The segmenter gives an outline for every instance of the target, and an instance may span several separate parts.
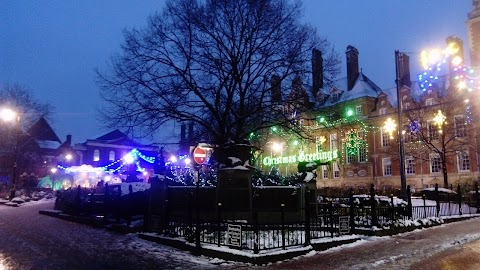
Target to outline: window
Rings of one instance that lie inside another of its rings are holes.
[[[382,100],[381,102],[381,106],[385,105],[385,100]]]
[[[339,95],[336,91],[335,93],[332,93],[331,97],[331,101],[334,102],[338,101]]]
[[[437,125],[432,121],[428,121],[427,123],[429,139],[432,140],[437,140],[439,137],[439,129]]]
[[[405,170],[407,175],[410,175],[415,174],[415,162],[414,158],[410,156],[405,159]]]
[[[346,150],[347,164],[349,164],[355,162],[355,155],[356,157],[355,153],[351,153],[350,151]]]
[[[383,175],[386,176],[390,176],[392,175],[392,171],[391,160],[390,158],[382,158],[383,171]]]
[[[362,105],[357,105],[356,108],[356,115],[359,116],[363,116],[363,109]]]
[[[323,137],[316,137],[315,141],[316,151],[317,153],[322,151],[322,143],[324,140],[322,141],[322,138]],[[324,139],[324,136],[323,138]]]
[[[100,159],[100,151],[97,149],[95,149],[93,153],[93,161],[99,161]]]
[[[321,168],[322,166],[323,178],[324,179],[328,179],[328,170],[327,165],[322,165]]]
[[[337,143],[337,134],[330,134],[330,151],[334,151],[338,150]]]
[[[381,140],[382,140],[381,144],[383,147],[390,146],[390,134],[382,129],[381,130]]]
[[[109,154],[109,161],[114,161],[115,159],[115,152],[114,151],[110,151]]]
[[[441,161],[439,156],[440,155],[436,153],[434,154],[430,154],[430,169],[431,173],[437,173],[441,172]]]
[[[403,105],[403,109],[405,110],[408,110],[410,107],[410,103],[406,102],[408,103],[404,103]]]
[[[468,152],[461,152],[457,154],[458,164],[458,171],[470,171],[470,167],[469,156]]]
[[[365,145],[364,145],[359,148],[358,157],[359,162],[366,162],[367,160],[367,149]]]
[[[456,137],[462,137],[460,138],[466,137],[466,128],[465,117],[463,116],[455,116],[454,119],[455,133]]]
[[[406,143],[414,141],[414,133],[410,131],[405,131],[407,132],[403,133],[404,142],[408,142]]]
[[[433,98],[428,98],[427,100],[426,98],[425,104],[426,106],[430,106],[433,105],[433,100],[434,102]]]
[[[385,115],[386,113],[386,108],[380,108],[379,113],[379,115]]]
[[[332,163],[333,166],[334,178],[338,178],[340,177],[340,173],[339,166],[337,162]]]

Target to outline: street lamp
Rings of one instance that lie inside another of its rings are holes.
[[[19,124],[20,118],[18,115],[18,113],[13,110],[9,108],[4,108],[0,110],[0,119],[1,119],[5,122],[16,122],[17,125],[15,130],[14,145],[13,153],[14,153],[13,175],[12,176],[12,186],[9,199],[12,200],[15,196],[16,190],[15,183],[16,185],[16,180],[17,158],[17,152],[19,129],[20,129]]]

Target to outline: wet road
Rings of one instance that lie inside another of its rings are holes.
[[[215,266],[205,259],[192,256],[187,252],[181,251],[139,239],[133,235],[121,235],[102,229],[98,229],[38,214],[38,210],[53,209],[53,200],[45,203],[26,205],[16,208],[0,205],[0,270],[13,269],[17,270],[30,269],[90,269],[207,269]]]

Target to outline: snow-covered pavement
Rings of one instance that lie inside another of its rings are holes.
[[[320,252],[311,252],[305,256],[282,262],[274,263],[264,266],[254,266],[240,263],[226,262],[219,259],[193,256],[190,253],[140,239],[134,234],[124,235],[115,233],[102,229],[94,228],[39,214],[38,210],[53,209],[53,200],[25,204],[16,208],[0,205],[0,270],[13,269],[185,269],[353,269],[438,269],[431,266],[435,265],[439,266],[442,259],[451,256],[451,260],[463,263],[458,252],[464,247],[469,250],[477,250],[464,255],[470,258],[480,258],[480,249],[474,247],[480,247],[480,218],[448,224],[424,230],[419,230],[390,237],[364,237],[361,241]],[[438,264],[425,263],[429,260]]]
[[[217,261],[204,257],[196,257],[186,252],[140,239],[133,234],[123,235],[100,229],[90,227],[39,214],[39,210],[53,209],[54,200],[31,203],[15,207],[0,205],[0,270],[13,269],[17,270],[28,269],[122,269],[208,269],[218,267]]]

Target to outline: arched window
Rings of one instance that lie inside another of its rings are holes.
[[[99,161],[100,159],[100,151],[97,149],[95,149],[93,153],[93,161]]]
[[[114,161],[115,159],[115,152],[114,151],[110,151],[109,154],[109,161]]]

